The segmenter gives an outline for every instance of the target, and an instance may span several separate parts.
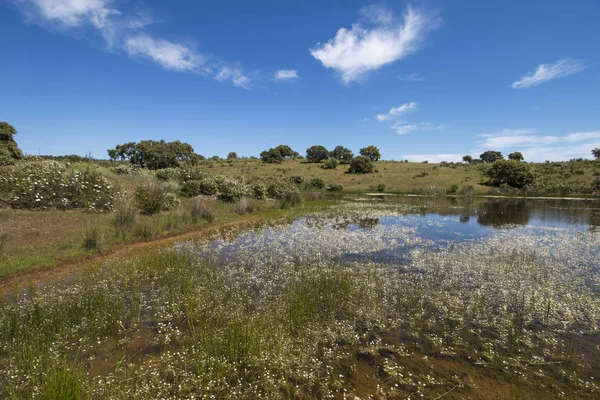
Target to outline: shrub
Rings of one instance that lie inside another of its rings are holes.
[[[416,178],[425,177],[429,175],[429,172],[425,171],[423,171],[419,173],[414,176],[414,178]]]
[[[290,182],[295,183],[293,184],[299,185],[303,183],[304,181],[304,177],[300,176],[293,176],[289,177]]]
[[[250,183],[250,191],[252,196],[258,199],[263,199],[267,197],[268,193],[268,187],[266,183],[264,181],[260,180],[256,180]]]
[[[239,200],[243,197],[249,195],[249,187],[242,182],[235,180],[229,179],[225,179],[219,187],[219,198],[225,201],[234,202]]]
[[[118,175],[130,175],[134,174],[139,173],[140,169],[140,168],[137,167],[129,164],[120,164],[111,168],[110,171]]]
[[[302,198],[299,192],[287,192],[283,197],[281,200],[280,207],[283,209],[285,209],[293,207],[302,202]]]
[[[374,172],[374,166],[370,158],[365,156],[359,156],[354,158],[350,164],[348,172],[351,173],[370,173]]]
[[[55,161],[31,161],[29,162],[22,162],[9,169],[3,170],[0,174],[0,192],[7,200],[9,205],[14,208],[37,209],[87,209],[93,211],[103,211],[112,210],[114,206],[114,189],[98,170],[90,168],[79,171],[63,163]]]
[[[143,214],[153,215],[163,211],[171,210],[179,205],[179,199],[172,193],[166,192],[163,186],[151,183],[144,184],[137,187],[135,194],[136,205]]]
[[[330,184],[327,188],[328,191],[342,191],[343,189],[342,185],[341,184],[337,184],[333,183],[334,184]]]
[[[309,181],[308,186],[311,187],[322,189],[325,187],[325,183],[322,178],[314,178]]]
[[[378,184],[376,188],[377,191],[380,192],[384,192],[386,188],[386,185],[384,184]]]
[[[512,187],[521,188],[531,184],[534,182],[534,177],[530,167],[528,164],[513,160],[499,160],[490,165],[485,171],[485,175],[489,178],[489,184],[496,186],[500,186],[504,184]]]
[[[269,197],[276,199],[281,199],[288,193],[299,193],[299,189],[298,186],[292,183],[288,180],[278,179],[271,179],[267,181],[268,183],[268,193]]]
[[[155,172],[155,177],[160,180],[165,181],[178,178],[180,170],[176,168],[169,167],[169,168],[160,169]]]
[[[229,152],[227,156],[227,159],[230,160],[237,159],[238,157],[237,153],[235,152]]]
[[[465,197],[472,197],[473,195],[474,190],[473,186],[469,185],[463,185],[460,190],[459,193],[460,196]]]
[[[335,158],[331,157],[326,160],[321,167],[325,169],[334,169],[338,167],[339,161]]]
[[[448,194],[454,194],[458,192],[459,186],[455,184],[453,184],[447,191]]]

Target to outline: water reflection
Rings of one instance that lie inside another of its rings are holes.
[[[497,228],[506,228],[528,225],[562,227],[577,227],[581,229],[600,230],[600,204],[599,200],[522,199],[472,199],[450,198],[402,197],[382,196],[378,199],[385,204],[393,205],[394,204],[411,206],[408,214],[423,215],[434,214],[442,216],[457,216],[460,223],[471,224],[474,219],[479,226]]]

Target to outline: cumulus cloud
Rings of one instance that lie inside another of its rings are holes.
[[[589,158],[591,149],[600,147],[600,130],[567,133],[562,135],[544,135],[539,133],[533,129],[506,129],[495,133],[486,133],[478,135],[479,139],[473,152],[477,156],[485,150],[495,150],[507,152],[520,151],[528,161],[542,161],[549,160],[556,161],[567,160],[573,158]]]
[[[278,81],[293,81],[299,78],[299,76],[296,70],[290,70],[277,70],[273,76],[273,80]]]
[[[180,41],[175,41],[149,34],[146,27],[154,21],[148,15],[129,11],[116,5],[124,5],[128,2],[118,0],[13,0],[18,4],[28,20],[42,26],[67,32],[91,28],[103,38],[108,49],[125,53],[129,56],[149,60],[167,70],[181,72],[192,72],[210,76],[219,81],[229,81],[236,86],[246,88],[251,87],[251,80],[240,67],[233,67],[222,61],[209,61],[209,57],[200,53],[190,44]]]
[[[330,68],[340,73],[342,80],[346,83],[359,80],[369,72],[404,58],[418,50],[421,46],[427,32],[439,26],[438,20],[421,10],[417,10],[409,6],[402,18],[398,20],[388,11],[372,6],[361,11],[362,20],[353,24],[350,29],[340,28],[334,37],[325,43],[319,43],[310,50],[312,56],[321,62],[326,68]]]
[[[550,64],[541,64],[532,72],[524,76],[519,80],[515,82],[510,86],[513,88],[527,88],[539,85],[545,82],[577,73],[583,71],[585,67],[584,63],[580,60],[570,59],[566,58],[564,59],[560,59],[554,63]]]

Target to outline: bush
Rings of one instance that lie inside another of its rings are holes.
[[[341,184],[337,184],[333,183],[335,184],[330,184],[327,188],[328,191],[342,191],[343,189],[342,185]]]
[[[283,157],[279,151],[279,150],[272,148],[271,149],[260,152],[260,156],[263,162],[268,163],[274,163],[281,164],[283,161]]]
[[[248,186],[242,182],[235,180],[229,179],[225,179],[219,187],[219,198],[225,201],[232,202],[237,201],[250,194]]]
[[[425,177],[429,175],[429,172],[425,171],[423,171],[419,173],[414,176],[413,178],[416,178]]]
[[[339,161],[335,158],[331,157],[326,160],[321,167],[325,169],[334,169],[338,167]]]
[[[485,174],[489,179],[489,184],[496,186],[506,185],[517,188],[522,188],[533,183],[534,181],[534,177],[529,165],[515,160],[498,160],[492,164],[485,170]]]
[[[378,184],[376,188],[377,191],[380,192],[384,192],[386,188],[386,185],[384,184]]]
[[[354,158],[350,164],[348,172],[351,173],[370,173],[374,172],[374,166],[370,158],[365,156],[359,156]]]
[[[179,175],[180,169],[170,167],[168,168],[160,169],[155,172],[155,177],[160,180],[165,181],[167,181],[173,179],[177,179]]]
[[[280,208],[285,209],[293,207],[302,202],[302,198],[299,192],[287,192],[283,197],[281,201]]]
[[[453,184],[447,191],[448,194],[454,194],[458,192],[459,186],[455,184]]]
[[[250,183],[250,191],[251,195],[257,199],[263,199],[267,197],[268,193],[268,187],[266,183],[264,181],[260,180],[256,180]]]
[[[314,178],[309,181],[308,186],[311,187],[315,188],[322,189],[325,187],[325,183],[322,178]]]
[[[163,186],[149,183],[137,187],[135,194],[136,205],[143,214],[153,215],[163,211],[167,211],[176,208],[180,203],[178,198],[172,193],[166,192]]]
[[[22,162],[9,169],[3,170],[0,174],[0,195],[6,199],[9,205],[14,208],[35,209],[87,209],[93,211],[106,211],[114,209],[114,189],[98,170],[87,168],[81,172],[63,163],[55,161],[32,161],[30,162]]]
[[[110,169],[111,172],[118,175],[130,175],[135,174],[140,172],[140,168],[129,164],[121,164],[115,166]]]
[[[275,199],[281,199],[288,193],[299,193],[299,189],[298,186],[292,183],[288,180],[276,179],[271,179],[267,181],[268,185],[268,196]]]
[[[304,181],[304,177],[300,176],[293,176],[289,177],[290,182],[295,183],[293,184],[299,185],[303,183]]]

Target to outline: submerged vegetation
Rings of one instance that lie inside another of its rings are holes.
[[[65,398],[123,399],[236,398],[436,398],[451,390],[455,396],[478,398],[596,398],[599,394],[600,282],[597,261],[600,245],[598,232],[528,226],[498,231],[477,240],[440,246],[421,236],[410,226],[378,224],[381,219],[401,218],[411,207],[357,202],[335,210],[314,213],[289,225],[274,226],[243,234],[226,232],[213,241],[182,243],[174,248],[155,252],[130,261],[110,261],[103,269],[82,274],[70,281],[16,294],[3,303],[0,319],[0,396],[7,398],[53,398],[58,392]]]

